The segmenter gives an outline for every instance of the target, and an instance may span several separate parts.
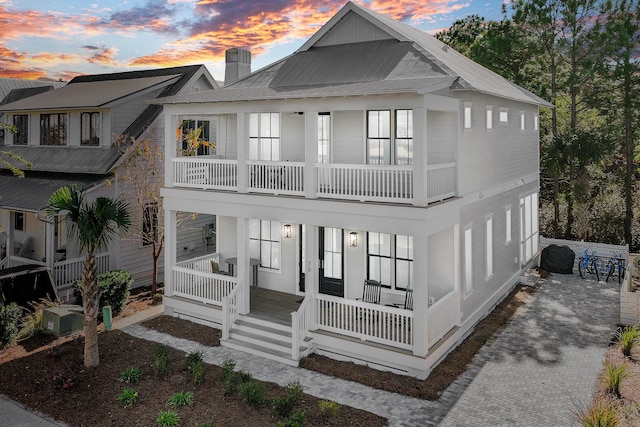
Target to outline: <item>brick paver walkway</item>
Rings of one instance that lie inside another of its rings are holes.
[[[453,426],[457,427],[508,426],[554,427],[572,425],[571,410],[579,402],[588,401],[618,316],[618,285],[592,282],[566,275],[552,275],[537,291],[532,299],[498,335],[496,339],[486,344],[476,356],[469,369],[448,388],[437,401],[426,401],[386,392],[303,369],[294,367],[222,347],[206,347],[194,342],[174,337],[136,325],[123,329],[130,334],[142,338],[164,343],[187,352],[202,351],[206,362],[219,365],[227,358],[235,359],[237,368],[251,372],[255,378],[274,382],[282,385],[299,380],[306,393],[374,413],[389,419],[389,426]]]

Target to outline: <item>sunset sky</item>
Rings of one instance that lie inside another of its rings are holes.
[[[224,50],[233,47],[248,47],[252,53],[252,69],[256,70],[294,51],[345,4],[346,0],[48,0],[0,0],[0,78],[16,78],[67,81],[79,74],[94,74],[195,64],[205,64],[216,79],[224,79]],[[503,0],[356,0],[362,5],[431,33],[450,26],[453,21],[475,13],[490,19],[500,19]]]

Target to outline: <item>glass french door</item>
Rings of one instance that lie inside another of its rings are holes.
[[[344,245],[343,236],[343,230],[338,228],[320,227],[319,234],[320,234],[319,245],[320,266],[319,273],[319,289],[320,293],[341,297],[344,297],[344,277],[343,254]]]

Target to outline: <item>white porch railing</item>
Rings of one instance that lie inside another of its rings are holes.
[[[219,253],[215,252],[217,253],[206,254],[199,257],[192,258],[182,261],[176,263],[176,267],[182,267],[188,269],[197,271],[202,272],[212,273],[212,261],[219,263]]]
[[[230,331],[232,326],[239,317],[239,286],[234,287],[229,294],[223,298],[222,305],[223,316],[222,327],[222,340],[228,340],[230,336]]]
[[[433,164],[427,166],[427,202],[432,203],[432,202],[441,200],[455,196],[456,162],[450,162],[452,163]]]
[[[182,297],[207,304],[222,305],[223,300],[236,286],[237,282],[237,278],[225,275],[198,271],[182,267],[173,267],[173,295]]]
[[[174,185],[177,186],[207,189],[237,190],[237,174],[238,168],[236,160],[216,159],[201,157],[181,157],[172,159],[174,167]]]
[[[80,257],[78,258],[56,262],[54,265],[53,276],[57,287],[59,288],[73,285],[77,280],[81,280],[82,276],[84,257]],[[97,272],[99,274],[109,271],[110,265],[110,253],[102,253],[95,256],[96,260]]]
[[[448,294],[429,307],[427,315],[427,333],[428,345],[430,346],[443,337],[454,327],[458,325],[460,320],[459,307],[459,291],[453,291]]]
[[[275,194],[304,195],[304,163],[300,162],[285,162],[263,161],[248,161],[248,181],[250,191],[257,192]]]
[[[316,295],[317,328],[373,342],[390,345],[398,348],[411,349],[413,344],[413,312],[397,308],[344,299],[326,295]]]
[[[367,201],[413,201],[413,175],[412,166],[373,165],[335,164],[320,164],[316,164],[317,180],[316,194],[321,197]]]
[[[291,313],[292,319],[292,356],[293,360],[299,360],[300,356],[300,346],[304,341],[310,328],[312,323],[311,310],[311,298],[305,297],[298,310]]]

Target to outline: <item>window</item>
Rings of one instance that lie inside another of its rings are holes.
[[[330,113],[318,113],[318,163],[329,163],[330,159],[330,152],[331,118]]]
[[[487,218],[486,221],[486,275],[485,277],[488,281],[493,275],[493,222],[492,218]]]
[[[158,242],[158,202],[154,202],[145,205],[143,211],[143,229],[142,227],[143,234],[142,238],[143,242],[143,246],[148,246]]]
[[[370,232],[367,235],[368,265],[368,278],[379,281],[384,286],[393,289],[404,290],[413,288],[413,236],[394,235],[382,233]]]
[[[40,145],[67,145],[67,137],[67,114],[62,113],[60,114],[40,114]]]
[[[538,131],[538,116],[536,115],[534,115],[534,130]]]
[[[472,246],[472,228],[467,228],[464,232],[464,249],[465,283],[465,292],[470,293],[473,289],[473,268],[472,255],[473,251]]]
[[[504,124],[508,123],[508,108],[502,107],[501,106],[499,113],[499,119],[500,123]]]
[[[13,115],[13,126],[15,127],[16,131],[13,137],[13,145],[28,145],[28,115]]]
[[[274,221],[252,219],[249,223],[250,251],[252,258],[260,259],[260,266],[267,269],[280,270],[280,239],[282,226],[280,222]]]
[[[250,145],[249,158],[252,160],[259,160],[280,161],[280,132],[279,113],[250,113]]]
[[[411,165],[413,157],[413,110],[395,110],[395,128],[396,164],[399,165]]]
[[[486,128],[487,130],[491,130],[492,128],[493,119],[492,115],[493,109],[492,111],[492,106],[488,105],[486,107]]]
[[[471,114],[472,110],[471,111],[472,106],[471,103],[465,103],[464,106],[464,128],[466,129],[470,129],[472,124],[472,118]]]
[[[81,146],[100,146],[101,122],[101,116],[99,112],[83,112],[81,115]]]
[[[390,110],[367,111],[367,163],[379,165],[382,164],[391,164],[390,139]]]
[[[187,138],[183,138],[182,145],[183,153],[187,153],[187,155],[209,155],[211,146],[210,133],[210,122],[207,120],[194,120],[188,119],[182,121],[182,134],[187,135],[191,132],[193,132],[197,129],[201,129],[198,139],[199,142],[196,147],[190,147],[189,142]]]
[[[505,209],[505,230],[506,228],[505,244],[509,244],[512,240],[512,227],[511,206],[507,206]]]
[[[520,113],[520,130],[525,130],[525,113],[526,112],[522,111]]]
[[[534,193],[520,198],[520,258],[523,265],[532,259],[538,247],[538,193]]]
[[[324,263],[323,272],[324,278],[343,279],[343,267],[342,263],[343,259],[343,230],[340,228],[336,228],[324,227],[324,249],[323,257]]]
[[[25,231],[25,217],[23,212],[14,212],[14,230],[21,231]]]

